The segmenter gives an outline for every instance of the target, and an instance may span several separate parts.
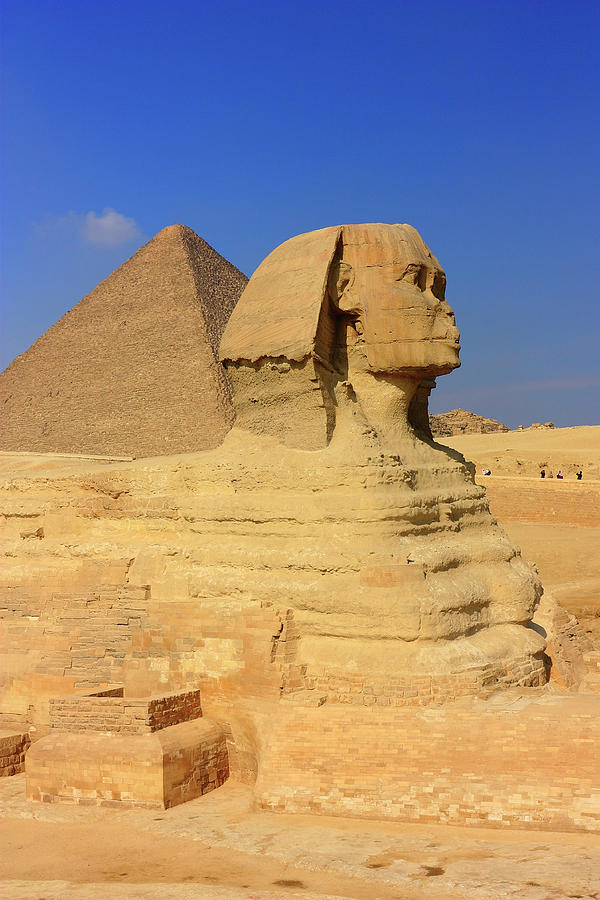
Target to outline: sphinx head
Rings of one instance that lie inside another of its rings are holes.
[[[459,365],[459,333],[455,326],[453,313],[445,298],[445,274],[415,229],[408,225],[379,225],[343,226],[336,253],[330,267],[328,281],[328,298],[334,313],[345,318],[356,334],[349,332],[356,368],[362,354],[364,370],[391,376],[399,375],[420,381],[448,373]]]
[[[326,228],[290,239],[272,252],[254,273],[228,323],[221,346],[221,357],[232,380],[239,425],[276,434],[287,443],[312,449],[328,443],[335,427],[338,384],[350,385],[361,400],[367,420],[378,421],[377,429],[388,428],[390,419],[406,424],[411,403],[426,401],[433,378],[450,372],[459,365],[459,336],[452,311],[445,299],[445,273],[416,230],[408,225],[367,224]],[[303,421],[303,431],[280,421],[286,398]],[[273,430],[263,418],[276,416]],[[422,410],[414,410],[415,418],[426,420]],[[299,434],[289,440],[290,427]]]

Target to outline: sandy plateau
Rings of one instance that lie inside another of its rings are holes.
[[[356,898],[361,900],[427,898],[523,898],[535,900],[600,897],[600,835],[485,829],[275,814],[254,809],[250,788],[231,779],[219,790],[170,810],[118,810],[25,802],[24,774],[0,781],[3,896],[14,898],[105,897],[249,898]],[[538,566],[546,591],[551,591],[569,611],[575,613],[600,650],[600,479],[600,426],[453,437],[445,441],[482,467],[490,466],[493,476],[476,479],[487,488],[491,508],[528,560]],[[34,475],[53,469],[55,475],[73,477],[89,469],[90,460],[37,454],[2,454],[3,476]],[[538,465],[541,461],[568,474],[563,482],[539,480]],[[584,480],[577,483],[569,469],[575,466],[583,468]]]

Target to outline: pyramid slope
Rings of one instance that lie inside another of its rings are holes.
[[[230,428],[234,417],[229,388],[218,358],[218,344],[227,321],[248,279],[189,228],[177,224],[162,230],[65,315],[0,375],[1,450],[149,456],[216,447]]]

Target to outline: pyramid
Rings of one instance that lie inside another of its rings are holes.
[[[0,375],[0,449],[16,451],[67,452],[104,455],[151,456],[211,448],[217,446],[231,426],[234,417],[229,387],[218,359],[219,338],[248,279],[188,227],[175,225],[165,228],[77,304]]]

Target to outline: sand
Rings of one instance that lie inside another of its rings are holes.
[[[567,479],[573,481],[577,470],[582,468],[585,482],[600,480],[600,426],[581,426],[567,428],[529,428],[524,430],[501,433],[463,435],[439,439],[440,443],[458,449],[466,458],[476,462],[478,474],[483,466],[488,467],[497,475],[525,476],[538,478],[541,466],[555,474],[561,469]]]
[[[24,775],[0,783],[2,806],[0,834],[4,851],[0,867],[3,883],[2,896],[35,898],[100,897],[305,898],[355,898],[359,900],[391,900],[517,897],[529,900],[570,897],[592,898],[600,889],[600,836],[420,825],[273,814],[252,811],[249,788],[231,782],[211,794],[168,811],[124,810],[29,804],[23,799]]]

